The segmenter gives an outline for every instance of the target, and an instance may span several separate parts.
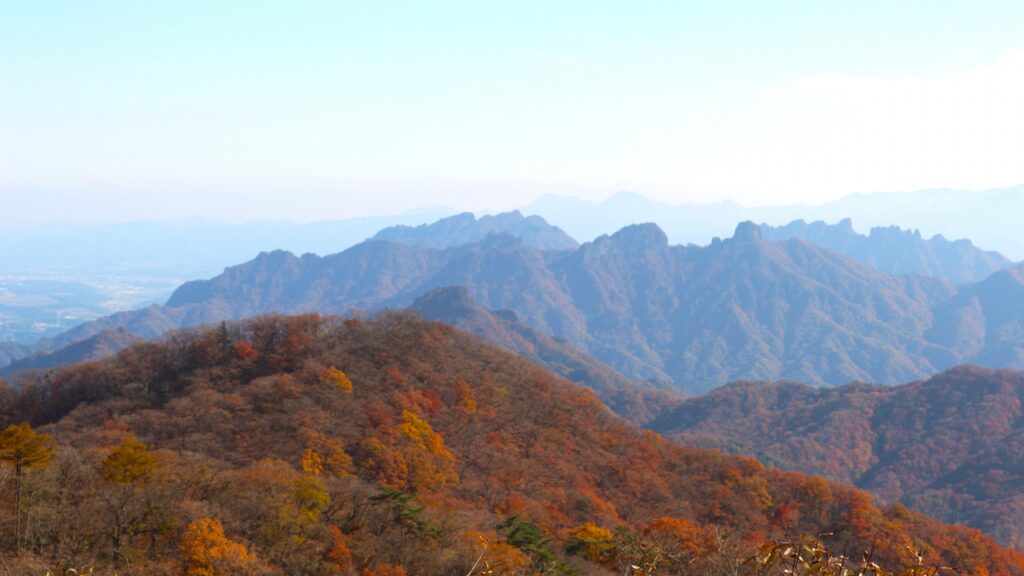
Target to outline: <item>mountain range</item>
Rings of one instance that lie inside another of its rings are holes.
[[[753,455],[773,465],[855,484],[890,502],[898,501],[948,522],[964,522],[993,535],[1006,544],[1022,548],[1024,542],[1024,372],[960,366],[924,381],[888,387],[858,383],[827,389],[817,389],[793,382],[741,382],[722,387],[704,396],[691,399],[649,424],[651,428],[680,442]]]
[[[0,269],[11,271],[48,271],[83,275],[97,272],[187,278],[209,276],[260,251],[283,249],[297,253],[335,254],[369,238],[385,227],[423,225],[458,213],[449,207],[431,207],[389,216],[343,218],[305,223],[283,221],[234,223],[202,220],[167,222],[149,221],[95,224],[63,223],[24,229],[0,228]],[[977,245],[996,250],[1014,260],[1024,260],[1024,238],[1017,233],[1016,215],[1024,212],[1024,186],[974,191],[941,189],[902,193],[854,194],[819,206],[803,205],[748,207],[732,202],[708,204],[675,204],[653,201],[635,193],[621,192],[599,202],[548,194],[518,210],[523,214],[541,216],[578,241],[588,241],[638,222],[658,223],[674,244],[708,244],[715,237],[728,237],[737,222],[748,220],[780,226],[795,220],[838,222],[846,217],[865,227],[900,227],[919,230],[929,236],[943,233],[949,239],[969,238]]]
[[[427,225],[439,217],[456,213],[448,208],[432,208],[383,217],[368,217],[306,223],[282,222],[231,223],[200,220],[98,224],[61,224],[27,229],[3,228],[0,237],[0,293],[28,278],[55,283],[50,287],[38,283],[31,294],[14,299],[2,294],[3,320],[0,324],[0,340],[30,344],[103,314],[165,301],[182,279],[208,277],[263,250],[285,249],[294,253],[334,254],[373,236],[441,248],[478,240],[492,232],[508,232],[534,247],[566,250],[576,243],[564,230],[542,224],[539,218],[520,214],[542,214],[580,239],[589,240],[637,222],[656,222],[674,243],[710,244],[714,237],[726,237],[739,220],[767,222],[794,232],[793,225],[780,226],[799,218],[818,218],[833,222],[852,215],[856,223],[885,227],[891,231],[875,239],[855,240],[842,230],[815,235],[818,225],[810,225],[803,236],[891,274],[920,273],[939,275],[956,283],[979,280],[1004,262],[998,254],[986,254],[960,240],[906,238],[920,230],[953,238],[971,238],[1018,259],[1024,257],[1011,217],[1021,210],[1022,187],[978,192],[935,190],[912,193],[853,196],[821,206],[803,206],[746,208],[730,202],[712,205],[675,205],[655,202],[625,192],[599,203],[547,195],[519,212],[474,218],[467,213]],[[60,285],[87,284],[100,294],[101,313],[95,314],[96,303],[70,293]],[[890,230],[894,224],[910,225],[911,230]]]
[[[743,222],[732,237],[703,247],[670,245],[665,234],[654,224],[634,225],[571,250],[551,251],[535,249],[508,235],[493,234],[476,243],[440,249],[374,239],[330,256],[295,255],[282,251],[264,253],[209,280],[188,282],[177,289],[164,306],[117,314],[69,331],[49,344],[54,349],[118,326],[147,339],[171,329],[271,312],[310,312],[343,313],[356,309],[402,308],[433,288],[463,285],[484,308],[513,310],[524,324],[565,341],[633,378],[669,383],[686,392],[701,392],[736,379],[789,379],[814,384],[840,384],[856,380],[897,383],[924,377],[964,362],[999,367],[1024,367],[1024,271],[1019,267],[1004,269],[977,283],[959,285],[934,277],[914,275],[892,276],[796,237],[779,243],[762,239],[760,226]]]

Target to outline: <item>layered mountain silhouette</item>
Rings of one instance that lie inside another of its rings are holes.
[[[692,399],[650,424],[653,429],[682,442],[754,455],[775,465],[853,483],[889,501],[899,501],[949,522],[965,522],[1017,547],[1024,544],[1024,372],[958,367],[922,382],[890,387],[855,383],[830,389],[816,389],[797,383],[740,382],[725,386],[703,397]]]
[[[757,224],[740,223],[733,237],[704,246],[670,246],[664,233],[653,224],[633,225],[572,250],[546,251],[527,246],[512,236],[494,233],[480,242],[441,250],[375,239],[326,257],[307,254],[299,257],[284,251],[267,252],[212,279],[183,284],[163,306],[117,315],[78,327],[53,342],[72,343],[107,328],[123,327],[141,337],[152,337],[167,329],[272,312],[330,312],[405,307],[431,289],[462,284],[485,309],[511,309],[529,327],[563,339],[633,378],[670,382],[687,392],[700,392],[736,379],[774,380],[789,379],[815,384],[840,384],[856,380],[896,383],[922,378],[963,362],[1021,368],[1023,312],[1017,295],[1024,294],[1024,275],[1019,267],[1004,270],[979,283],[959,286],[938,278],[915,275],[891,276],[837,253],[795,238],[781,242],[765,241]]]
[[[525,217],[518,210],[494,215],[483,216],[478,219],[471,213],[463,213],[439,220],[433,223],[416,226],[400,225],[385,228],[372,237],[373,240],[385,240],[440,249],[478,242],[493,234],[508,234],[518,239],[525,245],[544,250],[571,250],[578,247],[578,243],[561,229],[547,223],[543,218],[536,216]]]
[[[843,254],[888,274],[921,274],[945,278],[955,283],[962,283],[979,281],[998,271],[1012,266],[1012,262],[997,252],[981,250],[965,239],[950,241],[939,234],[925,240],[918,231],[903,230],[896,226],[872,228],[867,236],[854,231],[851,219],[846,218],[833,225],[820,221],[809,223],[799,219],[783,226],[775,227],[761,224],[762,237],[769,240],[782,241],[796,237]]]

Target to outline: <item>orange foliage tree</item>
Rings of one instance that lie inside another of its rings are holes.
[[[401,566],[384,563],[378,563],[373,568],[367,567],[362,570],[362,576],[407,576],[407,571]]]
[[[673,563],[680,564],[688,564],[715,551],[715,540],[713,536],[694,522],[682,518],[666,517],[661,517],[648,524],[643,530],[644,534],[660,548]]]
[[[202,518],[189,524],[183,534],[181,541],[181,550],[186,563],[186,575],[191,576],[226,576],[230,574],[248,574],[257,563],[254,555],[242,544],[232,541],[225,535],[222,525],[216,519]]]
[[[340,369],[332,366],[325,371],[324,377],[326,381],[336,386],[344,392],[353,392],[353,384],[345,372]]]
[[[353,563],[352,553],[348,545],[347,538],[337,526],[331,526],[329,530],[330,535],[330,539],[328,547],[324,554],[324,561],[338,570],[347,570],[351,568]]]

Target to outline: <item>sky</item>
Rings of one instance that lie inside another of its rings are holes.
[[[0,226],[42,222],[185,218],[309,220],[389,213],[436,205],[479,211],[509,209],[548,193],[598,200],[623,190],[674,203],[734,200],[747,205],[820,203],[854,192],[907,191],[936,187],[980,189],[1024,183],[1024,1],[686,1],[326,1],[0,0]]]

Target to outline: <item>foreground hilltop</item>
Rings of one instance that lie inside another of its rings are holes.
[[[20,535],[22,551],[59,568],[94,562],[149,574],[219,563],[245,574],[403,574],[465,575],[480,557],[501,574],[617,574],[655,549],[661,559],[683,562],[657,573],[715,574],[723,565],[743,575],[753,567],[742,563],[766,537],[788,533],[832,533],[825,541],[837,552],[874,551],[874,558],[885,565],[915,561],[909,550],[919,550],[928,564],[951,566],[962,574],[1024,575],[1024,558],[973,530],[940,524],[899,506],[880,510],[863,491],[808,476],[766,468],[752,459],[675,445],[618,420],[590,393],[517,356],[449,327],[401,314],[386,314],[375,320],[324,320],[317,316],[267,317],[198,332],[180,332],[163,342],[133,345],[114,358],[26,376],[4,390],[0,412],[6,422],[26,420],[54,437],[59,447],[53,461],[28,475],[33,497],[25,506],[33,521]]]
[[[1024,547],[1024,408],[1024,372],[961,366],[924,381],[889,388],[858,383],[831,389],[816,389],[797,383],[746,382],[728,385],[700,398],[694,398],[653,422],[650,427],[678,441],[717,447],[753,455],[776,465],[853,483],[891,502],[898,501],[949,522],[965,522],[992,534],[1008,545]]]

